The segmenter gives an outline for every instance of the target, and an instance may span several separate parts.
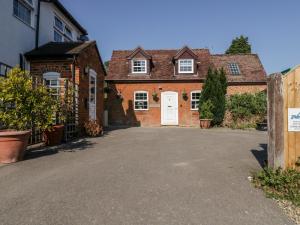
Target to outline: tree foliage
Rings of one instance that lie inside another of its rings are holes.
[[[227,49],[226,54],[228,54],[251,53],[251,45],[249,44],[248,37],[244,37],[242,34],[240,37],[236,37],[232,42],[229,48]]]
[[[231,114],[234,121],[236,121],[239,119],[243,120],[245,119],[249,119],[254,116],[264,117],[267,113],[267,98],[266,93],[262,92],[254,94],[247,93],[231,95],[227,102],[227,108]]]
[[[214,71],[210,68],[209,68],[206,80],[204,84],[203,90],[202,90],[199,104],[199,108],[200,118],[202,118],[201,113],[201,108],[204,103],[210,100],[213,105],[212,109],[213,117],[213,124],[216,125],[220,125],[222,122],[224,118],[225,110],[225,105],[226,101],[225,97],[227,88],[227,81],[226,77],[225,72],[224,70],[214,70]]]
[[[33,86],[33,80],[28,73],[18,68],[13,68],[6,78],[0,78],[0,120],[5,129],[25,130],[30,129],[34,123],[36,128],[44,129],[49,129],[53,121],[53,116],[56,112],[58,107],[58,103],[56,99],[51,96],[47,87],[40,85],[36,87]]]

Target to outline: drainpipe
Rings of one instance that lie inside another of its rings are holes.
[[[38,0],[37,14],[37,18],[35,19],[37,19],[36,24],[36,35],[35,46],[36,50],[39,46],[39,36],[40,20],[40,8],[41,0]]]
[[[73,88],[73,112],[77,111],[76,110],[76,104],[75,106],[76,100],[76,92],[75,87],[76,89],[76,82],[75,84],[76,80],[76,57],[74,54],[73,59],[72,68],[72,72]],[[75,123],[77,123],[76,118],[76,114],[75,117]]]

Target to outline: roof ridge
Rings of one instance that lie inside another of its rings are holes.
[[[259,54],[255,53],[240,53],[232,54],[228,54],[222,53],[224,54],[219,53],[221,54],[211,54],[211,56],[229,56],[244,55],[256,55],[256,56]]]

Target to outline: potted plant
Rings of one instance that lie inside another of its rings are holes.
[[[30,136],[32,127],[43,130],[48,129],[52,122],[52,116],[55,111],[55,101],[49,95],[46,87],[41,84],[37,86],[33,85],[33,80],[28,73],[18,68],[14,68],[9,73],[6,78],[0,78],[0,122],[1,120],[0,129],[0,163],[12,163],[23,159],[24,152],[28,144],[28,140]]]
[[[44,141],[47,146],[53,146],[61,144],[63,140],[65,124],[67,117],[73,110],[74,92],[75,94],[73,87],[70,85],[66,85],[65,83],[66,90],[63,94],[57,95],[53,95],[51,94],[52,90],[50,88],[49,90],[50,94],[55,100],[55,107],[56,111],[55,112],[52,116],[53,117],[52,122],[52,124],[49,129],[44,130],[43,134],[44,136]],[[54,89],[54,93],[58,93],[55,91]]]
[[[159,100],[158,95],[155,90],[152,94],[153,100],[156,102]]]
[[[183,100],[186,101],[188,100],[188,95],[185,90],[183,90],[182,95]]]
[[[211,122],[213,118],[213,114],[212,111],[214,106],[211,100],[209,100],[207,101],[202,103],[199,109],[200,125],[201,128],[206,129],[210,127],[211,126]]]

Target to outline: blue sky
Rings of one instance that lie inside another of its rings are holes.
[[[242,34],[248,36],[254,53],[258,53],[268,74],[282,70],[300,64],[300,0],[253,0],[249,1],[241,0],[168,0],[84,0],[60,0],[66,7],[84,27],[88,30],[90,39],[96,40],[104,61],[109,60],[113,49],[132,49],[140,45],[145,49],[169,49],[180,48],[185,45],[195,48],[209,48],[212,53],[223,53],[229,46],[233,38]]]

